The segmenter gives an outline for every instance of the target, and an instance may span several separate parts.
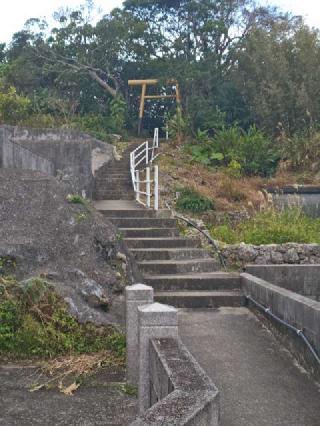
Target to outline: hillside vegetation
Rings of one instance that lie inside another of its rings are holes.
[[[41,127],[64,126],[78,127],[104,139],[111,132],[130,131],[136,127],[139,93],[128,88],[127,79],[156,78],[161,82],[157,88],[150,88],[150,94],[155,91],[170,94],[173,83],[166,84],[167,79],[178,79],[182,96],[182,117],[176,114],[174,101],[147,104],[145,127],[150,129],[163,123],[165,113],[173,131],[196,137],[206,132],[213,137],[217,130],[233,128],[233,137],[238,138],[243,129],[252,138],[253,126],[264,131],[272,146],[282,139],[294,165],[303,161],[307,152],[309,161],[314,160],[315,149],[319,147],[319,138],[314,136],[318,126],[320,89],[319,80],[320,51],[318,31],[307,26],[301,17],[294,17],[275,8],[258,6],[251,0],[181,0],[125,0],[121,9],[115,9],[94,22],[95,9],[92,1],[77,9],[63,8],[54,14],[55,22],[51,29],[43,19],[31,16],[22,29],[14,34],[9,45],[0,44],[0,121],[8,123],[22,123]],[[269,164],[267,174],[275,168]]]
[[[159,85],[148,87],[148,94],[174,94],[178,82],[181,94],[181,106],[172,99],[146,102],[144,125],[144,136],[150,135],[154,128],[168,126],[171,142],[162,148],[161,166],[164,200],[174,200],[176,192],[184,194],[177,203],[183,209],[206,216],[209,226],[217,225],[217,215],[212,216],[211,212],[243,212],[242,219],[271,206],[264,189],[268,186],[280,186],[284,184],[318,184],[320,179],[320,131],[319,127],[320,105],[320,38],[318,30],[308,27],[302,18],[268,6],[257,6],[253,0],[125,0],[121,8],[117,8],[95,20],[97,11],[92,0],[75,9],[61,9],[54,14],[54,25],[32,16],[20,31],[14,34],[9,45],[0,44],[0,123],[28,125],[39,127],[71,127],[90,133],[104,141],[111,141],[110,134],[117,133],[130,137],[136,133],[140,90],[128,86],[128,79],[158,78]]]

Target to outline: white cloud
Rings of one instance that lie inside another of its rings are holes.
[[[61,7],[67,7],[74,8],[85,3],[85,0],[7,0],[0,0],[2,4],[1,3],[0,26],[0,42],[9,42],[13,34],[14,33],[22,29],[25,22],[30,18],[35,18],[42,17],[51,18],[53,12],[58,10]],[[94,1],[104,12],[109,12],[112,8],[122,5],[122,0],[109,0],[105,1],[99,0]]]
[[[19,31],[28,19],[34,17],[45,17],[50,18],[55,11],[62,7],[68,6],[72,8],[76,7],[80,4],[84,4],[85,0],[0,0],[3,5],[1,6],[0,23],[0,42],[9,42],[14,32]],[[307,24],[320,28],[320,0],[260,0],[260,4],[275,4],[288,11],[305,16]],[[96,4],[105,12],[109,11],[113,8],[121,5],[123,0],[96,0]]]
[[[305,19],[308,24],[315,27],[320,28],[320,4],[319,0],[268,0],[267,3],[278,6],[285,11],[289,11],[296,15],[302,15]],[[261,4],[265,4],[265,1],[261,1]]]

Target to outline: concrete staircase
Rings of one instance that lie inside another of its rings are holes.
[[[245,301],[240,289],[240,279],[238,274],[219,271],[220,265],[206,250],[202,249],[200,240],[180,237],[176,219],[172,218],[169,210],[161,210],[157,212],[140,207],[135,201],[129,174],[129,152],[124,155],[123,160],[105,166],[98,172],[95,183],[95,207],[117,226],[135,259],[146,284],[150,285],[154,288],[156,301],[182,308],[213,308],[221,306],[242,306]]]

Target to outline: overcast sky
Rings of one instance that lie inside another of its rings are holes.
[[[1,8],[0,23],[0,42],[6,42],[10,41],[12,34],[22,28],[26,20],[32,17],[51,17],[53,12],[57,10],[62,6],[72,8],[84,2],[80,0],[2,0],[3,4]],[[295,14],[300,14],[305,16],[308,23],[313,26],[320,28],[320,0],[259,0],[263,4],[268,3],[278,5],[284,9],[292,12]],[[117,6],[122,4],[122,0],[96,0],[96,4],[101,7],[102,10],[106,12]]]

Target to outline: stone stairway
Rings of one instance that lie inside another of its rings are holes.
[[[238,274],[219,271],[220,266],[217,262],[206,250],[202,249],[200,240],[180,237],[176,219],[172,218],[169,210],[162,210],[156,211],[143,208],[135,202],[129,172],[129,152],[126,152],[122,160],[106,166],[99,170],[95,183],[95,207],[117,226],[135,259],[146,284],[151,285],[155,292],[155,299],[159,302],[182,308],[212,308],[222,306],[242,306],[245,301],[240,289],[240,278]]]

